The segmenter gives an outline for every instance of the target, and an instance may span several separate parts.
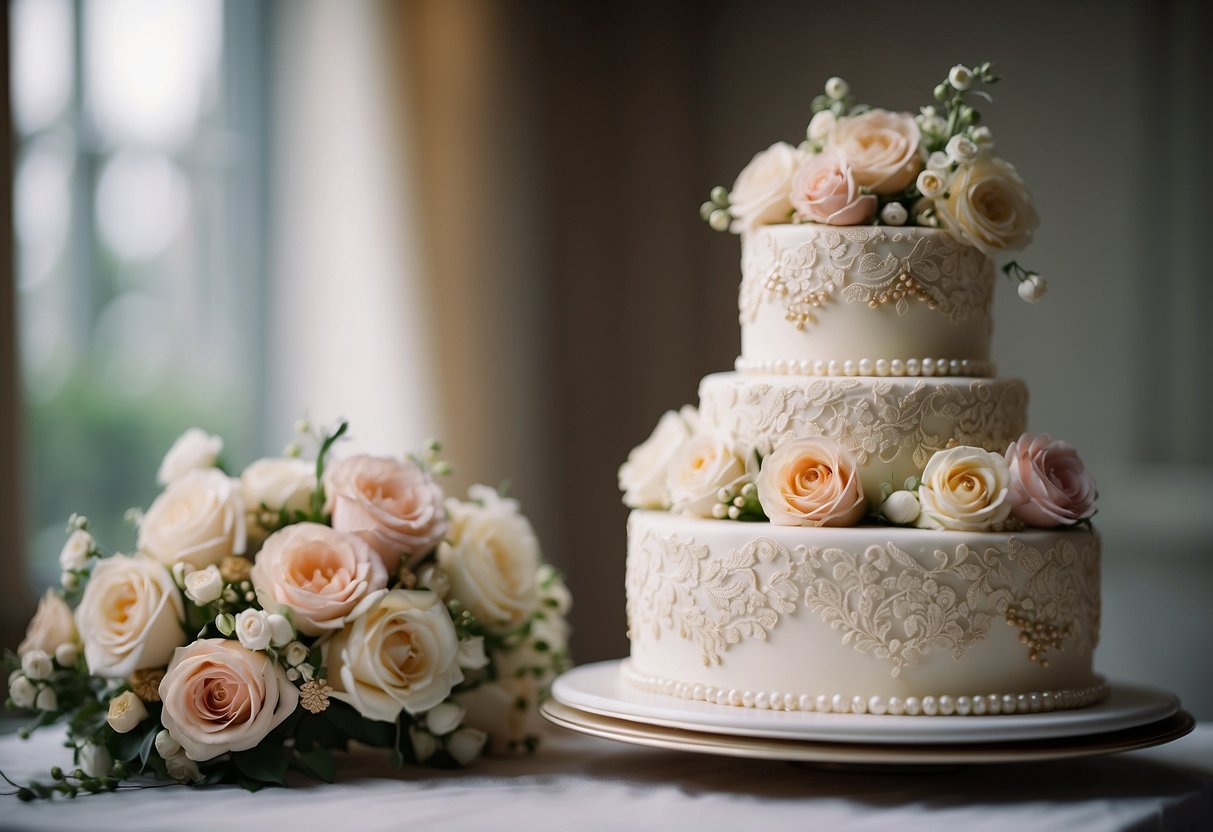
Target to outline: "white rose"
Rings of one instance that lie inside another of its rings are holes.
[[[37,690],[31,681],[26,676],[19,676],[9,682],[9,694],[15,706],[22,709],[29,709],[34,706],[37,695]]]
[[[925,198],[932,199],[942,194],[947,189],[947,181],[945,175],[939,170],[929,168],[919,173],[916,183],[916,187]]]
[[[108,678],[125,678],[137,669],[164,667],[175,651],[186,639],[180,623],[184,618],[183,600],[167,569],[160,563],[144,555],[116,555],[101,561],[95,568],[75,615],[77,629],[83,638],[86,662],[92,675]]]
[[[35,649],[25,652],[21,657],[21,670],[30,680],[44,680],[49,678],[53,671],[53,665],[50,656],[44,651],[40,649]]]
[[[666,477],[672,511],[704,517],[712,517],[712,506],[719,502],[718,490],[736,485],[747,473],[746,466],[736,453],[731,438],[720,432],[706,432],[694,436],[683,443],[671,460]]]
[[[203,606],[217,600],[223,592],[224,582],[219,569],[216,565],[210,564],[204,569],[195,570],[185,575],[183,580],[185,596],[197,606]]]
[[[187,430],[177,439],[166,454],[159,468],[157,479],[160,484],[167,485],[193,470],[214,468],[223,447],[223,441],[220,437],[211,435],[196,427]]]
[[[929,155],[926,166],[927,170],[938,171],[946,171],[950,169],[952,161],[946,153],[942,151],[934,151]]]
[[[688,406],[678,412],[668,411],[662,416],[650,437],[631,451],[618,473],[619,487],[624,492],[623,503],[631,508],[664,509],[669,503],[666,480],[669,463],[681,445],[691,436],[698,419],[695,409]]]
[[[295,667],[307,661],[310,652],[308,647],[301,642],[297,641],[293,641],[285,646],[284,655],[289,666]]]
[[[23,657],[32,651],[39,651],[45,654],[54,653],[63,643],[76,643],[78,639],[71,609],[59,594],[49,588],[43,595],[29,624],[24,638],[17,649],[18,655]]]
[[[447,509],[450,519],[449,538],[438,547],[437,563],[450,580],[452,597],[463,603],[490,632],[503,633],[520,625],[536,610],[540,599],[537,575],[542,559],[538,541],[528,519],[520,513],[517,501],[500,497],[494,489],[479,485],[469,488],[469,501],[447,500]]]
[[[171,482],[167,488],[153,503],[139,524],[138,548],[168,566],[185,560],[196,568],[219,563],[224,557],[245,552],[246,537],[244,509],[238,482],[216,469],[198,469],[189,472]]]
[[[40,711],[47,712],[52,712],[58,710],[58,700],[56,691],[48,685],[40,690],[37,695],[35,701],[35,708]]]
[[[807,129],[807,136],[811,141],[823,142],[827,141],[834,128],[836,122],[836,118],[832,112],[828,110],[822,110],[813,115]]]
[[[281,647],[291,642],[295,635],[294,627],[286,616],[278,613],[271,613],[266,617],[271,636],[271,645],[275,647]]]
[[[1010,471],[1006,459],[1001,455],[970,446],[959,446],[934,453],[926,465],[918,492],[921,509],[916,525],[923,528],[986,531],[994,529],[1006,521],[1013,508]]]
[[[305,512],[309,509],[311,496],[316,487],[315,463],[296,458],[264,458],[251,463],[241,474],[240,480],[245,506],[251,517],[256,518],[263,511],[267,510],[275,514],[282,510],[289,512]]]
[[[899,525],[904,525],[914,522],[920,514],[920,505],[917,497],[912,491],[899,490],[891,493],[880,507],[881,514],[891,523]]]
[[[95,540],[89,532],[78,529],[71,534],[60,552],[59,559],[60,568],[65,571],[82,569],[95,547]]]
[[[441,736],[451,733],[459,727],[463,719],[465,712],[464,707],[452,700],[438,705],[428,711],[425,716],[425,724],[428,731],[435,736]]]
[[[120,734],[125,734],[132,730],[148,716],[148,712],[142,700],[132,691],[128,690],[117,696],[110,699],[108,706],[107,722],[114,731]]]
[[[992,155],[984,154],[957,170],[949,185],[947,198],[936,202],[948,230],[964,241],[991,256],[1004,249],[1019,250],[1028,244],[1039,221],[1029,192],[1012,165]]]
[[[403,710],[415,715],[425,712],[444,701],[464,676],[457,661],[459,640],[447,609],[433,592],[396,589],[389,592],[359,618],[323,644],[323,654],[333,698],[346,702],[367,719],[394,722]]]
[[[268,616],[263,610],[247,609],[237,614],[235,618],[235,629],[238,640],[247,649],[256,651],[263,650],[269,646],[271,641],[271,631],[267,620]]]
[[[955,135],[946,143],[945,152],[950,160],[959,164],[970,162],[978,155],[978,147],[972,140],[962,135]]]
[[[738,176],[729,195],[730,211],[734,219],[730,228],[735,234],[749,231],[760,225],[788,222],[793,209],[789,200],[792,178],[805,155],[787,143],[778,142],[757,154]]]
[[[79,764],[87,776],[96,778],[107,777],[112,774],[114,761],[108,749],[103,745],[95,745],[91,743],[87,743],[78,750]]]

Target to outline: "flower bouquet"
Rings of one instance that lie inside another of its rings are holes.
[[[129,513],[138,533],[134,554],[109,554],[90,534],[86,518],[73,516],[61,557],[62,588],[47,591],[10,666],[8,707],[38,712],[31,729],[65,720],[75,765],[51,771],[51,782],[18,787],[22,799],[113,790],[127,777],[153,774],[191,785],[233,781],[250,789],[284,783],[288,769],[331,782],[335,773],[334,751],[356,743],[390,749],[391,764],[466,765],[483,751],[525,751],[535,747],[537,706],[550,680],[566,666],[569,595],[559,575],[543,561],[534,532],[515,501],[485,486],[472,486],[467,501],[446,497],[437,480],[452,470],[434,441],[408,459],[331,453],[348,426],[316,432],[303,422],[286,457],[259,459],[234,478],[218,462],[223,440],[191,428],[172,446],[158,472],[163,491],[146,511]]]

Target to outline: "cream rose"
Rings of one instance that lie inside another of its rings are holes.
[[[108,705],[107,722],[114,731],[120,734],[124,734],[129,732],[148,716],[148,711],[142,700],[132,691],[128,690],[110,700]]]
[[[927,463],[918,492],[921,511],[916,523],[920,528],[984,531],[995,529],[1007,520],[1012,510],[1013,500],[1010,490],[1010,474],[1005,457],[975,447],[959,446],[935,453]]]
[[[388,593],[346,628],[324,643],[323,654],[333,698],[346,702],[367,719],[394,722],[402,710],[418,715],[443,702],[464,676],[457,661],[459,640],[447,609],[433,592],[397,589]]]
[[[852,526],[863,516],[866,502],[853,455],[835,441],[821,437],[806,437],[785,442],[763,461],[757,480],[758,497],[765,513],[772,524],[788,526]]]
[[[167,485],[193,470],[214,468],[223,447],[223,439],[195,427],[187,430],[177,439],[166,454],[158,470],[157,479],[161,485]]]
[[[196,568],[219,563],[224,557],[245,552],[246,541],[245,512],[238,482],[217,469],[195,469],[174,480],[152,504],[139,523],[138,549],[167,565],[185,561]]]
[[[282,668],[266,654],[247,650],[236,641],[225,639],[200,639],[176,651],[158,688],[163,705],[161,717],[164,727],[192,761],[203,762],[225,753],[253,748],[296,709],[299,697],[297,689],[288,681]]]
[[[263,458],[252,463],[241,473],[240,482],[246,510],[254,517],[267,510],[275,514],[284,509],[289,512],[307,512],[311,496],[316,487],[315,463],[296,458]]]
[[[870,220],[876,212],[878,201],[874,195],[861,193],[852,170],[838,154],[827,151],[806,162],[795,174],[790,197],[798,218],[831,225],[857,225]]]
[[[963,240],[990,256],[1004,249],[1019,250],[1028,244],[1039,221],[1029,192],[1012,165],[999,158],[987,154],[958,169],[952,177],[946,199],[940,199],[936,203],[947,228]]]
[[[95,566],[75,615],[77,629],[83,640],[85,657],[90,674],[106,678],[125,678],[138,669],[162,667],[167,664],[175,648],[185,643],[183,599],[168,570],[160,563],[144,555],[127,556],[119,554],[102,560]]]
[[[872,109],[859,115],[838,118],[826,149],[838,152],[852,170],[855,182],[877,194],[894,194],[903,190],[914,180],[923,164],[919,153],[920,130],[913,116],[907,113],[897,113],[879,109]]]
[[[789,144],[778,142],[758,153],[740,173],[729,194],[730,210],[734,220],[730,228],[734,233],[743,233],[765,224],[785,223],[789,220],[792,209],[789,198],[792,177],[803,160],[804,154]]]
[[[450,581],[451,595],[465,605],[488,630],[503,633],[521,624],[534,612],[541,600],[537,576],[542,560],[539,543],[527,518],[520,513],[517,501],[500,497],[495,490],[482,485],[469,488],[469,501],[448,500],[447,509],[452,521],[448,538],[438,547],[437,564]]]
[[[395,572],[403,555],[412,561],[430,552],[446,532],[447,521],[443,508],[443,492],[434,480],[413,462],[384,457],[358,455],[335,461],[325,470],[326,511],[332,515],[332,525],[336,530],[359,533],[379,554],[389,572]]]
[[[266,610],[278,612],[290,609],[297,630],[311,636],[339,629],[386,588],[388,577],[380,557],[362,538],[315,523],[299,523],[284,528],[267,538],[252,569],[251,578],[260,603]]]
[[[692,406],[685,406],[680,412],[668,411],[662,416],[650,437],[631,451],[618,473],[619,488],[624,492],[623,503],[631,508],[659,509],[669,505],[669,497],[666,485],[666,479],[669,463],[680,446],[690,437],[698,422],[698,413]]]
[[[61,644],[75,644],[78,639],[71,609],[60,594],[49,588],[43,595],[29,624],[24,639],[17,648],[18,656],[24,656],[34,650],[39,650],[49,655],[54,655]]]
[[[79,570],[84,567],[95,548],[95,540],[90,533],[82,529],[78,529],[69,536],[59,555],[59,562],[61,570]]]
[[[703,432],[685,441],[670,461],[667,474],[667,486],[673,511],[703,517],[712,517],[712,506],[719,502],[718,493],[722,488],[732,488],[747,475],[747,467],[738,454],[730,437],[720,432]]]
[[[1054,441],[1047,435],[1034,436],[1025,434],[1009,446],[1006,454],[1015,506],[1013,510],[1015,516],[1030,526],[1046,528],[1073,524],[1094,515],[1097,492],[1094,480],[1073,448],[1065,442]]]

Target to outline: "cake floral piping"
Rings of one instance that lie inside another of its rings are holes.
[[[962,377],[993,377],[997,368],[994,363],[964,359],[925,358],[921,359],[876,359],[868,358],[841,360],[803,359],[783,359],[769,360],[738,357],[735,362],[735,370],[745,374],[797,375],[826,376],[907,377],[955,376]]]
[[[623,661],[621,672],[630,684],[645,691],[721,705],[758,709],[847,714],[865,714],[899,716],[990,716],[1002,714],[1025,714],[1086,707],[1106,698],[1111,689],[1104,678],[1097,676],[1097,683],[1087,687],[1003,694],[899,696],[826,694],[816,694],[769,691],[755,691],[684,682],[640,673],[631,667],[630,661]]]

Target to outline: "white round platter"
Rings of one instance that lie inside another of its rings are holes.
[[[579,666],[558,677],[551,688],[554,701],[580,712],[644,725],[728,736],[834,743],[932,745],[1018,742],[1087,736],[1125,730],[1160,722],[1180,712],[1179,699],[1172,694],[1140,685],[1112,682],[1110,695],[1099,703],[1085,708],[1038,713],[985,716],[900,716],[764,710],[717,705],[652,693],[635,688],[624,679],[620,667],[627,659],[606,661]]]

